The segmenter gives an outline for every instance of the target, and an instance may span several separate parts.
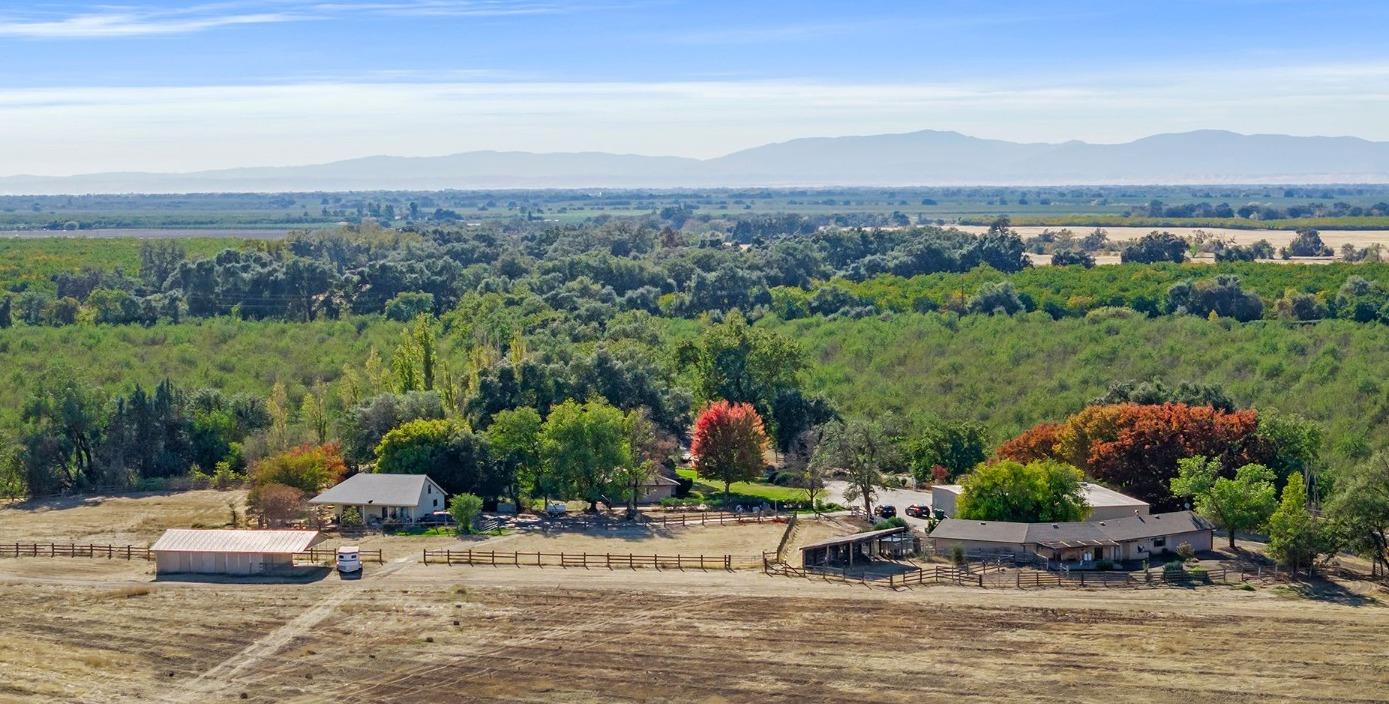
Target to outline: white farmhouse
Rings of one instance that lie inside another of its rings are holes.
[[[335,507],[335,514],[340,522],[344,509],[351,507],[357,508],[365,524],[389,522],[412,523],[434,512],[446,509],[445,494],[436,482],[423,474],[391,474],[359,473],[330,488],[309,501],[312,505],[330,505]]]

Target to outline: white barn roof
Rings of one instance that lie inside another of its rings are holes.
[[[1080,485],[1085,503],[1092,508],[1121,506],[1128,507],[1144,507],[1148,506],[1147,502],[1134,498],[1092,482],[1082,482]],[[963,493],[963,486],[958,484],[951,484],[947,485],[935,485],[932,489],[938,489],[959,496]]]
[[[165,532],[150,549],[155,552],[259,553],[270,554],[284,554],[302,552],[323,539],[317,530],[226,530],[170,529]]]
[[[359,473],[334,486],[310,500],[309,504],[322,505],[365,505],[395,507],[414,507],[419,505],[426,482],[435,483],[424,474],[393,474]]]

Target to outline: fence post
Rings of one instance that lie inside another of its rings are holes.
[[[731,562],[731,555],[725,555],[724,557],[725,565],[725,569],[728,571],[732,571]]]

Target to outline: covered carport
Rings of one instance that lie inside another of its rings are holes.
[[[898,536],[909,533],[910,529],[907,525],[887,529],[871,531],[838,537],[801,547],[802,567],[806,568],[826,566],[845,567],[852,567],[856,564],[866,564],[882,556],[897,556],[903,541]]]

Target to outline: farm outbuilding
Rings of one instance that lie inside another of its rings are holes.
[[[255,575],[292,567],[294,554],[304,552],[323,539],[318,531],[306,530],[224,530],[170,529],[165,532],[150,549],[156,560],[156,574],[190,573],[206,574]]]
[[[1148,503],[1094,483],[1082,481],[1081,489],[1085,503],[1091,508],[1090,512],[1086,519],[1092,521],[1124,518],[1138,515],[1148,515],[1150,508]],[[963,492],[962,485],[953,484],[932,486],[932,509],[940,512],[947,517],[956,517],[958,499]]]
[[[800,547],[803,567],[809,567],[833,565],[853,566],[857,563],[864,564],[878,558],[902,558],[914,552],[915,544],[907,525],[887,529],[864,532],[830,539]]]

